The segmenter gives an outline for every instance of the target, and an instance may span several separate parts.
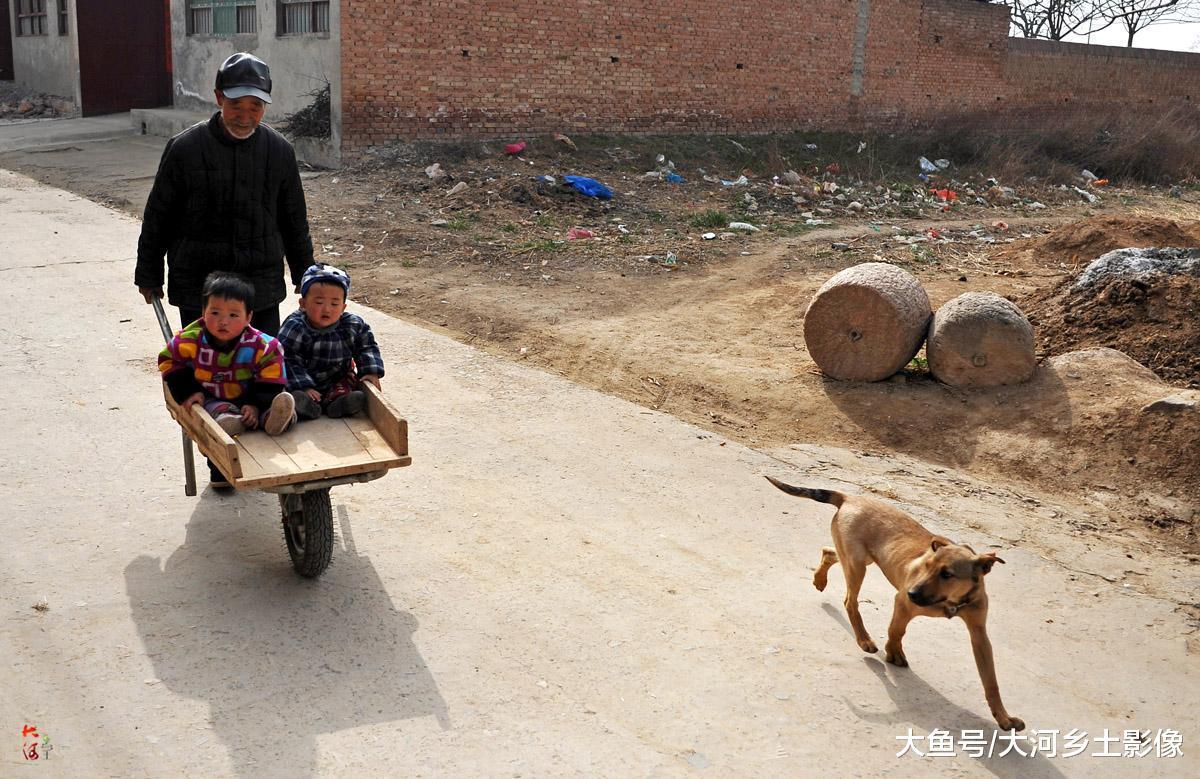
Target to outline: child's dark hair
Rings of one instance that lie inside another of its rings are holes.
[[[206,308],[210,297],[216,297],[228,300],[239,301],[243,303],[248,311],[252,311],[252,305],[255,292],[253,284],[245,278],[237,274],[221,271],[211,272],[206,278],[202,290],[202,308]]]

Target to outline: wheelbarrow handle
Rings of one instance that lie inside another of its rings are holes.
[[[186,432],[182,432],[182,439],[185,479],[185,496],[195,496],[197,491],[194,467],[194,458],[191,441]],[[158,295],[152,297],[151,302],[165,341],[168,345],[173,337],[172,331],[160,298]]]
[[[166,344],[170,342],[173,336],[171,328],[161,301],[160,297],[156,295],[151,298],[152,305]]]

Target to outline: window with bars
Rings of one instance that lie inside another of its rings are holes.
[[[43,36],[48,34],[47,23],[46,0],[16,0],[16,19],[17,23],[16,34],[20,36]]]
[[[329,34],[330,3],[326,0],[279,0],[277,5],[278,13],[277,29],[279,35]]]
[[[200,35],[227,36],[257,33],[257,13],[255,0],[187,0],[187,12],[186,19],[188,35]]]
[[[68,35],[68,6],[69,0],[58,0],[58,35],[63,36]]]

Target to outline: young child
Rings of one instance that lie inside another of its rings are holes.
[[[299,309],[288,316],[281,325],[279,339],[283,345],[290,391],[295,400],[299,419],[316,419],[323,411],[327,416],[335,418],[357,414],[365,408],[367,398],[358,387],[360,382],[371,382],[377,389],[384,372],[382,357],[370,327],[361,317],[345,311],[350,282],[349,276],[339,268],[319,263],[308,268],[302,277]]]
[[[287,380],[280,342],[250,326],[250,308],[255,289],[246,279],[231,273],[213,272],[204,281],[201,302],[201,318],[183,327],[159,354],[159,368],[173,398],[185,408],[200,403],[230,436],[261,426],[270,436],[280,435],[296,422],[294,398],[286,391]],[[213,487],[228,487],[226,480],[210,462]]]

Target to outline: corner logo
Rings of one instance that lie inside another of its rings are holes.
[[[25,724],[22,729],[22,752],[24,759],[28,761],[43,760],[48,760],[53,749],[48,736],[44,735],[39,735],[37,726]]]

